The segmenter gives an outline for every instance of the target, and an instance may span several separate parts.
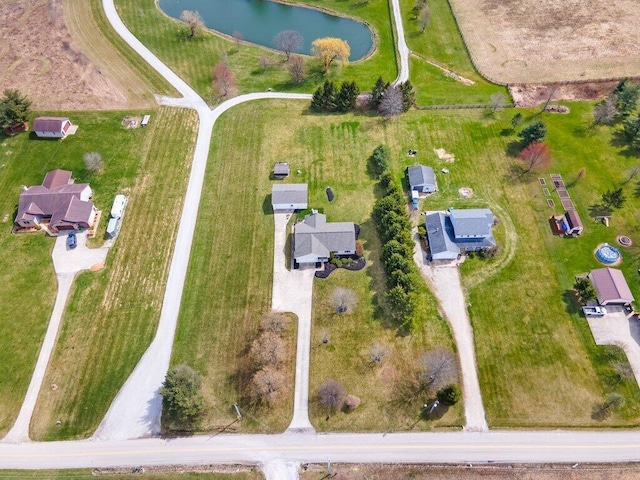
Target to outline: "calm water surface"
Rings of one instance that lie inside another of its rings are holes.
[[[354,61],[365,57],[373,47],[373,40],[371,30],[362,23],[349,19],[331,15],[308,8],[286,5],[264,0],[158,0],[159,6],[165,13],[178,20],[183,10],[198,11],[208,28],[230,35],[235,31],[240,32],[244,40],[268,47],[274,48],[273,39],[278,32],[285,30],[297,30],[305,39],[300,53],[310,54],[312,40],[323,37],[336,37],[347,41],[351,49],[350,60]]]

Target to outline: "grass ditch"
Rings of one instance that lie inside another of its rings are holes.
[[[31,437],[40,440],[79,438],[90,435],[103,417],[115,395],[133,369],[153,337],[159,316],[169,265],[187,183],[197,127],[197,117],[194,112],[180,109],[161,108],[156,111],[154,120],[146,129],[124,130],[119,125],[122,115],[110,114],[114,128],[134,137],[127,145],[128,150],[112,157],[104,155],[106,165],[118,158],[117,177],[111,178],[113,193],[124,192],[129,196],[127,214],[118,239],[108,255],[106,269],[97,273],[88,272],[78,275],[71,293],[57,343],[39,396],[31,426]],[[117,137],[104,128],[98,127],[92,136],[120,148]],[[102,197],[99,181],[91,184],[97,192],[95,200],[107,212],[111,203]],[[58,385],[56,391],[48,387],[53,384]],[[64,140],[71,145],[75,138]],[[109,178],[107,171],[102,176]]]

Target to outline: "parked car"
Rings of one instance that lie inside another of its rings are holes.
[[[70,249],[75,249],[77,246],[77,241],[76,234],[75,232],[71,232],[67,237],[67,247]]]
[[[607,310],[603,307],[597,306],[583,306],[582,309],[586,317],[601,317],[607,314]]]

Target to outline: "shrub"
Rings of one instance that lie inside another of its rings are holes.
[[[349,412],[353,411],[354,410],[359,406],[361,402],[360,398],[354,395],[348,395],[345,400],[344,403],[343,407],[344,411]]]
[[[460,401],[461,397],[461,392],[458,386],[454,384],[450,384],[440,389],[437,393],[437,398],[442,404],[447,405],[454,405]]]
[[[364,249],[362,244],[360,241],[356,241],[356,253],[355,253],[358,258],[362,257],[364,254]]]

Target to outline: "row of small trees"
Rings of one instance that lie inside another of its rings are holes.
[[[640,95],[640,85],[634,83],[624,78],[608,96],[595,107],[594,112],[594,124],[601,124],[610,125],[619,120],[623,120],[630,116],[636,109]]]
[[[347,81],[343,82],[339,90],[334,82],[327,80],[324,84],[317,88],[313,95],[311,102],[310,109],[315,112],[347,112],[355,109],[357,98],[360,92],[356,83],[352,81]]]
[[[406,209],[406,201],[399,187],[392,179],[387,167],[389,156],[388,150],[383,146],[378,146],[369,160],[372,172],[379,175],[379,185],[385,194],[373,205],[372,218],[377,228],[382,245],[381,259],[387,275],[388,291],[385,296],[390,308],[389,313],[396,321],[409,328],[413,328],[417,301],[417,292],[421,281],[413,260],[414,243],[411,234],[411,224]]]
[[[286,361],[289,356],[289,346],[284,336],[289,324],[289,318],[283,314],[275,312],[268,312],[262,317],[259,333],[252,343],[249,350],[248,361],[245,366],[246,370],[245,376],[249,377],[245,393],[252,403],[257,406],[272,407],[282,400],[289,389],[285,372]]]

